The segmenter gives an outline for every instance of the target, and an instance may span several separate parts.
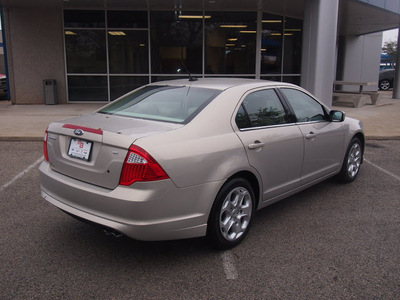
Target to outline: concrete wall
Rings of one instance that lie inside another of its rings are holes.
[[[66,103],[65,71],[63,41],[63,30],[61,0],[59,6],[38,8],[32,7],[12,7],[5,9],[5,18],[6,40],[8,55],[11,97],[12,103],[23,104],[41,104],[45,103],[43,88],[43,79],[57,79],[58,103]]]
[[[379,72],[381,53],[382,37],[382,33],[376,33],[362,36],[340,37],[340,46],[338,58],[337,76],[336,77],[338,80],[351,81],[378,82],[379,78]],[[364,88],[364,90],[377,91],[377,85],[374,86],[369,86]],[[345,89],[351,91],[357,91],[359,87],[351,86],[346,86]]]

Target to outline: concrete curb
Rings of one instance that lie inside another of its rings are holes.
[[[0,141],[14,141],[31,142],[43,142],[43,137],[0,137]]]

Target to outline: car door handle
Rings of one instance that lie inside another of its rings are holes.
[[[316,137],[316,134],[315,133],[311,131],[310,133],[305,136],[307,140],[308,139],[312,139]]]
[[[253,143],[248,145],[248,148],[251,149],[255,149],[263,147],[265,144],[257,140]]]

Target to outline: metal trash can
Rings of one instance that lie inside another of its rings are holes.
[[[45,100],[45,104],[48,105],[53,105],[58,103],[57,95],[57,91],[56,80],[54,79],[45,79],[47,80],[43,80],[44,94]]]

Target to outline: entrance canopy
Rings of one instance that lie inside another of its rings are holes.
[[[62,0],[58,1],[50,0],[0,0],[0,6],[5,7],[61,7],[65,8],[96,9],[126,9],[149,10],[197,10],[222,11],[226,10],[235,11],[254,11],[260,9],[274,14],[283,15],[295,18],[302,19],[304,15],[304,1],[292,0],[205,0],[201,1],[197,0]],[[360,35],[393,29],[399,27],[399,23],[400,1],[380,1],[382,4],[375,4],[380,2],[379,1],[365,0],[340,0],[339,27],[339,34],[343,36],[356,35]]]

